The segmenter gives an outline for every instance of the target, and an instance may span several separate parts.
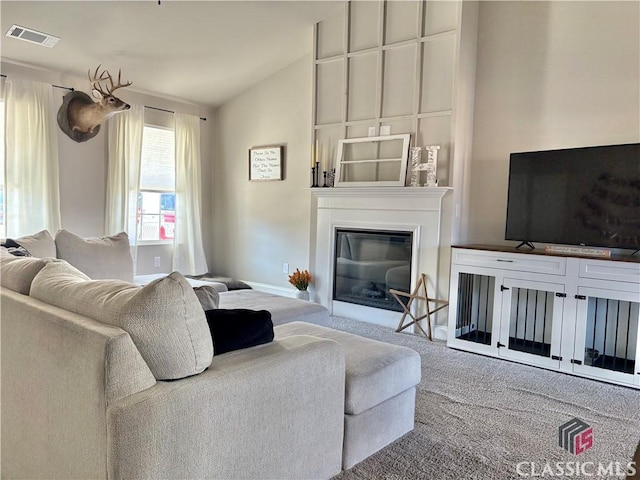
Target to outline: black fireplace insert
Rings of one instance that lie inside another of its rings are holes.
[[[335,240],[333,299],[349,303],[395,311],[402,311],[401,307],[388,291],[392,289],[409,292],[411,282],[412,233],[399,231],[337,229]]]

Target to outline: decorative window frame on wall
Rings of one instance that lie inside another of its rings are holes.
[[[338,146],[335,187],[346,187],[355,186],[360,187],[383,186],[404,186],[406,177],[410,138],[410,134],[393,135],[339,140]],[[347,151],[349,146],[364,143],[373,144],[373,158],[365,157],[355,159],[351,158],[352,152]],[[369,175],[376,178],[369,180],[358,180],[347,175],[349,167],[353,168],[362,167],[361,173],[366,169]],[[399,156],[395,156],[396,149],[388,157],[386,153],[392,151],[384,147],[385,142],[402,143],[397,152]]]
[[[456,135],[455,116],[458,61],[460,53],[463,2],[422,0],[399,2],[381,0],[373,2],[346,2],[342,14],[319,23],[314,27],[313,123],[312,140],[329,152],[330,166],[336,167],[338,140],[378,134],[383,126],[389,126],[391,134],[410,133],[413,146],[441,145],[438,177],[441,185],[452,185],[454,175],[452,166],[454,141]]]

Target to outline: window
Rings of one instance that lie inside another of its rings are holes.
[[[143,137],[140,179],[140,189],[138,197],[138,214],[137,237],[139,241],[171,241],[174,237],[175,213],[175,139],[173,130],[145,125],[143,132]]]

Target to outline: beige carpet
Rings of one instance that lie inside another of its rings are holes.
[[[431,342],[415,334],[396,333],[391,329],[352,320],[333,317],[329,326],[377,340],[414,348],[422,357],[422,380],[418,388],[416,407],[416,423],[413,431],[351,469],[336,476],[334,480],[373,479],[401,480],[406,479],[444,480],[449,479],[508,479],[527,478],[519,475],[516,467],[520,462],[520,472],[541,478],[625,478],[616,475],[615,467],[626,468],[640,439],[640,391],[450,349],[441,343]],[[574,455],[558,447],[558,427],[576,417],[593,427],[594,446],[580,455]],[[597,473],[599,462],[606,469],[603,476],[583,476],[582,473]],[[555,475],[541,476],[547,462]],[[578,468],[580,475],[568,475],[570,467]],[[559,475],[559,467],[565,468],[565,475]]]

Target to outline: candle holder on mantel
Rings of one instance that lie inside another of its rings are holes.
[[[311,177],[312,175],[311,181],[311,188],[315,188],[320,186],[319,183],[319,171],[320,165],[319,167],[319,162],[315,162],[315,166],[311,168]]]
[[[327,180],[327,173],[329,173],[325,170],[324,172],[323,170],[323,183],[322,187],[328,187]]]

